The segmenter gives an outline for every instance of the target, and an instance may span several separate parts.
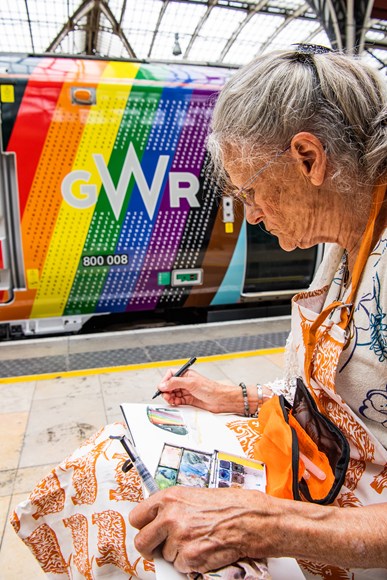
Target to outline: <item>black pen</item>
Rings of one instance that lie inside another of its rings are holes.
[[[176,377],[182,376],[188,368],[194,364],[197,359],[195,358],[197,357],[193,357],[183,365],[173,376]],[[153,395],[152,399],[154,399],[161,394],[161,390],[157,390],[155,394]]]

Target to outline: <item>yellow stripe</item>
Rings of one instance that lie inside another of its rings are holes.
[[[64,201],[61,206],[43,270],[41,280],[32,311],[31,318],[42,317],[61,316],[67,301],[72,286],[95,207],[84,209],[73,208]],[[89,183],[95,185],[98,193],[101,187],[101,179],[92,157],[93,152],[102,154],[106,164],[108,163],[122,119],[125,106],[131,90],[131,86],[128,80],[136,75],[140,65],[133,63],[110,62],[103,72],[96,94],[96,105],[91,106],[72,170],[87,170],[91,175]],[[105,78],[127,79],[126,85],[116,83],[103,83]]]
[[[36,375],[29,375],[5,378],[0,378],[0,384],[30,381],[48,380],[56,378],[69,378],[73,377],[95,375],[126,371],[134,371],[158,368],[180,366],[187,360],[185,359],[176,359],[174,360],[160,361],[148,363],[144,363],[129,365],[88,369],[72,371],[60,371],[56,373],[51,373]],[[263,356],[285,352],[283,347],[275,347],[277,348],[255,350],[243,352],[214,355],[198,358],[195,364],[210,362],[215,362],[225,360],[234,360],[242,358],[246,358],[256,356]]]

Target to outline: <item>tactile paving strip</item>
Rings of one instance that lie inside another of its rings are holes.
[[[141,348],[116,349],[101,351],[94,351],[70,354],[66,357],[58,355],[32,358],[0,360],[0,378],[6,378],[38,374],[57,373],[76,370],[82,370],[122,366],[152,362],[189,358],[193,356],[200,357],[278,347],[284,346],[288,332],[271,333],[203,341],[194,341],[185,343],[152,345]]]
[[[56,355],[58,356],[41,357],[22,359],[13,359],[0,361],[0,378],[51,373],[66,370],[66,356]]]
[[[151,361],[145,350],[141,348],[134,348],[130,349],[119,349],[107,351],[87,352],[70,354],[69,359],[68,370],[80,370],[84,369],[108,367],[123,366],[133,364],[139,364]]]
[[[217,342],[208,340],[209,341],[196,341],[184,343],[159,345],[146,347],[150,354],[151,360],[165,360],[191,358],[192,356],[201,357],[222,354],[226,353],[228,351]]]

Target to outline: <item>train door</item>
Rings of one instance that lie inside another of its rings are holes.
[[[1,119],[0,114],[0,305],[4,305],[13,301],[15,291],[25,288],[24,266],[22,244],[21,239],[19,197],[17,183],[16,157],[13,153],[4,152]],[[0,103],[9,102],[14,102],[14,84],[1,85]]]
[[[322,249],[319,245],[308,249],[296,249],[291,252],[283,251],[279,245],[277,238],[265,230],[262,224],[255,226],[246,223],[247,250],[246,267],[244,285],[242,295],[242,300],[250,301],[257,300],[288,298],[303,289],[308,288],[317,267],[321,259]]]

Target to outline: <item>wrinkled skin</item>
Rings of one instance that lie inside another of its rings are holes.
[[[130,523],[141,530],[135,538],[135,546],[146,558],[151,558],[153,551],[162,544],[162,554],[165,560],[172,562],[179,571],[186,573],[193,571],[204,572],[224,566],[249,555],[249,535],[250,521],[255,514],[264,516],[268,499],[263,493],[237,489],[199,489],[180,487],[175,487],[155,494],[131,511]],[[268,555],[268,547],[263,516],[261,527],[262,556]],[[258,503],[253,511],[251,505],[254,495]]]
[[[259,559],[273,557],[285,557],[302,558],[344,567],[363,568],[387,568],[387,554],[385,543],[387,535],[387,503],[352,509],[330,507],[276,498],[254,491],[230,488],[226,489],[202,489],[183,487],[174,487],[156,493],[136,506],[131,512],[129,518],[131,525],[140,530],[134,541],[136,549],[148,560],[160,548],[164,559],[174,564],[177,570],[184,573],[216,570],[243,558]]]

